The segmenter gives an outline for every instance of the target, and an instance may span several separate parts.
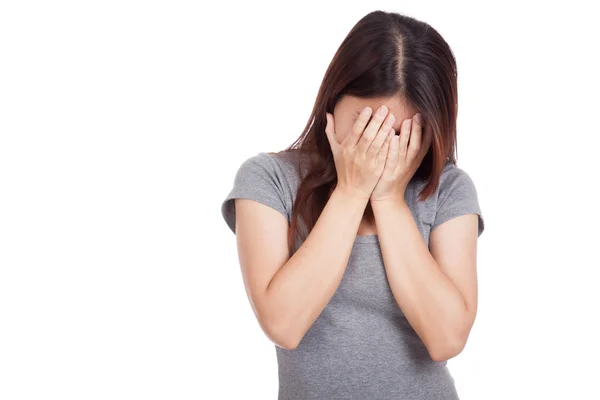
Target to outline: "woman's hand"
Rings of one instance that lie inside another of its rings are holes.
[[[368,200],[384,169],[388,152],[393,134],[392,128],[394,121],[393,115],[388,113],[387,107],[381,106],[369,122],[372,111],[370,107],[365,107],[360,114],[352,129],[340,144],[335,136],[334,119],[332,114],[326,112],[327,124],[325,130],[333,155],[338,178],[337,186],[345,190],[353,195],[357,195]]]
[[[371,202],[390,200],[390,199],[404,201],[404,196],[406,188],[409,182],[421,163],[431,144],[432,140],[430,129],[423,127],[422,116],[417,113],[413,118],[404,120],[401,126],[401,131],[399,136],[394,136],[390,143],[385,165],[384,170],[370,197]]]

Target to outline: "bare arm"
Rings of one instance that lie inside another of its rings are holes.
[[[354,195],[340,187],[336,187],[315,225],[301,246],[290,259],[287,248],[287,236],[288,222],[282,214],[260,203],[246,199],[236,199],[236,232],[239,257],[247,293],[261,328],[274,343],[286,349],[295,349],[330,300],[341,282],[365,208],[369,198]]]
[[[431,254],[422,238],[408,205],[403,200],[391,201],[374,202],[373,207],[387,276],[394,296],[409,322],[426,346],[433,360],[438,361],[445,361],[459,354],[464,347],[475,319],[477,307],[476,256],[477,234],[477,216],[473,214],[460,216],[444,223],[432,231],[430,236]]]
[[[382,106],[370,121],[371,107],[364,107],[349,133],[340,141],[336,135],[334,115],[328,113],[325,130],[333,155],[338,179],[334,190],[318,219],[300,248],[289,258],[287,240],[288,221],[281,213],[256,201],[236,199],[236,233],[238,240],[238,252],[247,292],[254,311],[263,330],[271,340],[283,348],[292,349],[297,347],[306,333],[331,299],[340,283],[349,259],[358,229],[371,193],[383,171],[386,156],[393,133],[390,129],[395,120],[387,115],[387,108]]]

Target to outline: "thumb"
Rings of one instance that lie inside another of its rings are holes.
[[[333,115],[329,113],[326,113],[326,123],[325,132],[331,147],[333,154],[337,154],[340,145],[337,140],[335,136],[334,121]]]

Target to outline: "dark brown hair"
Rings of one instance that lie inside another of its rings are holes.
[[[456,163],[457,76],[456,61],[449,46],[439,33],[428,24],[402,14],[377,10],[368,14],[358,21],[340,45],[324,75],[315,103],[307,124],[299,138],[282,152],[299,151],[298,170],[301,176],[301,180],[294,204],[288,239],[290,254],[294,252],[296,236],[305,239],[314,226],[337,182],[337,174],[332,152],[325,133],[326,112],[332,113],[337,102],[346,94],[363,98],[399,96],[424,117],[424,122],[433,134],[431,147],[412,178],[427,181],[419,196],[421,201],[431,196],[437,189],[441,172],[446,162]],[[306,175],[302,177],[301,169],[303,160],[309,160]],[[299,217],[304,225],[305,231],[300,230]]]

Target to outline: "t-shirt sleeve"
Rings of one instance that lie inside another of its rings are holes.
[[[477,190],[473,181],[469,174],[457,166],[452,164],[447,166],[440,179],[440,183],[436,214],[430,231],[432,231],[441,224],[453,218],[467,214],[478,214],[478,237],[481,235],[485,227],[484,221],[478,198]]]
[[[268,206],[278,211],[289,220],[290,218],[286,205],[285,184],[285,180],[282,175],[281,168],[272,156],[263,152],[249,158],[244,161],[238,169],[233,180],[233,187],[222,203],[221,208],[221,212],[224,219],[231,231],[235,233],[235,222],[236,216],[234,199],[239,198],[251,199]]]

